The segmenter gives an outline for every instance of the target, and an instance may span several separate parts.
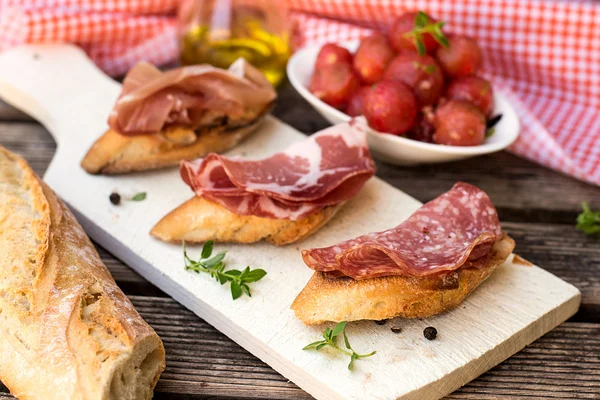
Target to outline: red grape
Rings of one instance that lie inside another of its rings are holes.
[[[473,75],[478,71],[481,66],[483,61],[483,57],[481,49],[474,39],[464,36],[451,36],[449,39],[449,47],[438,47],[436,54],[436,58],[447,76],[454,78],[464,77]]]
[[[338,108],[343,108],[350,98],[352,94],[359,86],[359,81],[350,65],[345,63],[333,64],[323,66],[315,70],[310,84],[309,89],[315,96],[332,106]]]
[[[413,127],[417,113],[417,101],[411,89],[405,84],[400,82],[384,80],[376,84],[367,92],[364,102],[364,114],[370,126],[377,131],[399,135],[405,133]]]
[[[355,55],[353,63],[355,70],[364,83],[371,84],[380,81],[383,77],[385,69],[395,54],[384,36],[380,34],[375,34],[362,40]]]
[[[388,66],[384,75],[384,79],[389,80],[395,80],[405,83],[412,88],[421,107],[437,103],[442,93],[444,85],[444,77],[440,67],[432,56],[426,55],[421,56],[416,53],[405,53],[399,55],[392,60]]]
[[[371,88],[368,86],[363,86],[354,92],[351,96],[345,111],[345,113],[353,117],[364,114],[364,100],[366,95]]]
[[[427,106],[429,107],[424,107],[417,117],[416,122],[413,128],[407,133],[407,137],[411,139],[423,142],[432,143],[433,141],[433,135],[435,131],[434,121],[435,119],[435,115],[431,106]]]
[[[435,118],[435,132],[433,136],[434,142],[439,144],[459,146],[473,146],[482,144],[485,138],[486,126],[486,120],[484,114],[476,107],[467,101],[461,100],[451,100],[437,107]]]
[[[465,100],[470,102],[477,107],[488,117],[490,116],[493,110],[493,91],[490,82],[482,78],[474,76],[454,79],[447,88],[445,96],[450,99],[459,100]]]
[[[415,20],[418,13],[417,11],[413,11],[401,15],[394,20],[388,33],[389,41],[393,49],[399,52],[407,50],[416,50],[416,48],[413,37],[405,36],[405,34],[415,29]],[[437,49],[439,45],[432,35],[426,32],[423,36],[423,43],[427,53],[432,53]],[[430,17],[429,18],[430,23],[434,23],[438,21]]]
[[[344,63],[352,64],[352,54],[345,48],[332,43],[326,43],[320,50],[315,63],[315,69],[321,68],[326,65]]]

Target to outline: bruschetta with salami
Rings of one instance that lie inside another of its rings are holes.
[[[506,260],[515,246],[514,242],[501,228],[496,210],[486,193],[473,185],[458,182],[451,190],[424,205],[403,223],[385,231],[368,234],[327,247],[302,250],[302,256],[307,266],[316,272],[292,304],[292,308],[298,318],[309,325],[330,321],[379,320],[400,316],[407,318],[424,318],[456,307]]]

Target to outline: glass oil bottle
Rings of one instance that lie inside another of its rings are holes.
[[[181,62],[185,65],[204,63],[209,63],[221,68],[226,68],[238,58],[242,57],[263,72],[272,84],[277,85],[285,76],[285,67],[291,52],[289,38],[289,30],[287,12],[281,1],[255,0],[185,0],[178,11],[181,24]]]

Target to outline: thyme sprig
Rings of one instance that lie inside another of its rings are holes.
[[[426,55],[426,48],[424,42],[424,35],[429,34],[443,47],[449,47],[449,41],[442,31],[445,22],[441,21],[436,22],[432,22],[427,14],[421,11],[420,10],[415,18],[415,24],[413,30],[404,34],[404,37],[412,37],[419,55]]]
[[[583,202],[582,204],[583,212],[578,215],[577,220],[577,229],[582,230],[585,234],[590,235],[600,235],[600,210],[596,211],[592,211],[587,203]]]
[[[347,321],[342,321],[336,325],[333,329],[329,328],[325,329],[322,335],[325,340],[316,341],[305,346],[302,350],[307,350],[312,349],[319,350],[326,346],[329,346],[351,357],[347,368],[352,371],[355,360],[366,358],[376,354],[376,351],[366,354],[357,354],[352,348],[349,342],[346,332],[346,327]],[[346,350],[337,345],[337,338],[341,333],[343,336]]]
[[[129,199],[132,201],[142,201],[146,199],[147,195],[147,193],[145,192],[141,192],[137,193]]]
[[[183,241],[183,249],[185,264],[185,269],[198,273],[202,272],[207,273],[218,282],[222,285],[230,281],[230,287],[233,300],[238,299],[244,292],[251,298],[251,292],[248,284],[260,280],[266,275],[266,271],[259,269],[253,269],[252,271],[248,265],[243,271],[233,269],[225,271],[224,259],[227,252],[222,251],[211,257],[213,250],[213,240],[204,243],[201,253],[200,259],[196,260],[191,259],[187,254],[185,243]]]

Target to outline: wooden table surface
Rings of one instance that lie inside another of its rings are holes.
[[[495,399],[518,398],[553,399],[600,399],[600,238],[590,238],[575,229],[575,220],[583,201],[587,201],[595,208],[600,208],[600,188],[580,182],[504,152],[454,163],[407,168],[378,163],[378,176],[423,202],[430,200],[450,188],[456,181],[461,180],[477,185],[488,193],[497,207],[504,229],[518,242],[515,252],[576,286],[582,293],[582,307],[574,317],[504,362],[452,394],[449,399]],[[167,367],[156,388],[155,399],[229,399],[233,398],[284,399],[304,399],[310,396],[222,334],[169,297],[98,246],[101,257],[121,288],[131,299],[139,312],[163,339],[167,354]],[[42,175],[53,157],[56,145],[45,128],[10,106],[0,102],[0,144],[24,156],[38,174]],[[280,100],[273,114],[303,132],[312,133],[329,125],[286,83],[280,90]],[[0,400],[12,398],[0,383]]]

